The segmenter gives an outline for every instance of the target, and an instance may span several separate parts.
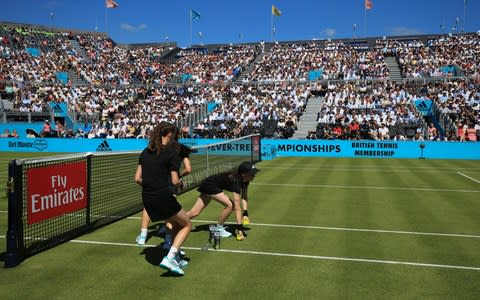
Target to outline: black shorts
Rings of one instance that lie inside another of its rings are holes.
[[[182,207],[178,202],[176,198],[170,189],[166,189],[160,194],[142,194],[142,198],[144,206],[150,218],[153,222],[165,220],[177,214],[182,208]]]
[[[215,195],[223,192],[223,190],[219,188],[217,184],[216,185],[213,181],[207,180],[206,180],[202,182],[197,190],[201,193],[204,194],[211,195]]]

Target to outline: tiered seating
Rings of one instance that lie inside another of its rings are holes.
[[[422,86],[398,85],[388,81],[389,73],[384,60],[384,56],[397,56],[406,77],[479,76],[480,37],[472,35],[440,37],[423,42],[419,39],[405,40],[377,40],[375,47],[369,48],[369,43],[316,42],[276,44],[253,65],[263,45],[242,45],[185,49],[178,51],[176,61],[170,64],[161,63],[159,58],[167,51],[163,46],[133,47],[119,47],[109,37],[92,33],[51,32],[31,27],[2,26],[0,30],[0,97],[11,100],[14,111],[29,113],[48,112],[50,102],[65,102],[76,111],[81,120],[96,120],[89,137],[105,137],[111,131],[113,137],[145,137],[152,126],[162,120],[176,122],[196,113],[202,104],[214,102],[217,106],[207,118],[190,131],[197,137],[234,137],[256,132],[271,138],[288,138],[292,135],[311,95],[308,80],[329,80],[328,91],[318,117],[319,125],[317,134],[309,138],[378,139],[420,139],[427,136],[427,126],[413,105],[413,99],[421,97],[434,100],[439,110],[442,126],[452,139],[465,140],[474,139],[466,134],[469,129],[480,129],[479,112],[480,90],[475,80],[435,83]],[[60,83],[56,77],[58,72],[74,72],[90,85],[80,87]],[[248,67],[254,67],[241,85],[232,83]],[[74,39],[80,46],[71,46]],[[176,87],[170,83],[183,83]]]
[[[196,83],[212,83],[222,81],[231,81],[240,75],[243,69],[253,61],[259,52],[259,46],[243,45],[235,46],[221,47],[215,50],[210,54],[206,48],[182,50],[177,54],[179,59],[175,66],[175,70],[172,74],[173,77],[182,77],[183,82],[188,81]]]
[[[388,69],[384,61],[382,53],[376,49],[370,50],[363,50],[357,49],[351,46],[347,46],[342,43],[327,43],[324,48],[313,42],[302,44],[277,44],[268,52],[264,54],[261,61],[257,63],[254,69],[248,77],[248,81],[276,81],[293,80],[304,81],[309,79],[309,71],[320,70],[321,74],[320,79],[338,79],[342,80],[361,79],[384,78],[388,78]]]
[[[412,102],[415,96],[403,87],[386,82],[377,82],[367,86],[356,83],[337,84],[330,87],[325,96],[325,102],[318,115],[317,139],[361,139],[390,140],[421,139],[425,125],[423,119]]]

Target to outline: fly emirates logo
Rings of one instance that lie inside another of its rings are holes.
[[[52,166],[30,169],[28,172],[28,223],[32,224],[86,208],[87,204],[87,189],[86,168],[85,163],[81,162],[58,166]]]

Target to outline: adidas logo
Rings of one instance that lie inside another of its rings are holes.
[[[424,101],[423,101],[419,103],[418,106],[420,109],[427,109],[427,106]]]
[[[54,105],[51,109],[56,113],[62,113],[63,111],[63,110],[59,104],[58,103]]]
[[[112,150],[112,148],[111,148],[106,140],[104,140],[96,149],[97,152],[111,152]]]

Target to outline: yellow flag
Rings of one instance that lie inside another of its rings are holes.
[[[280,16],[282,12],[276,7],[273,5],[272,6],[272,14],[275,16]]]

